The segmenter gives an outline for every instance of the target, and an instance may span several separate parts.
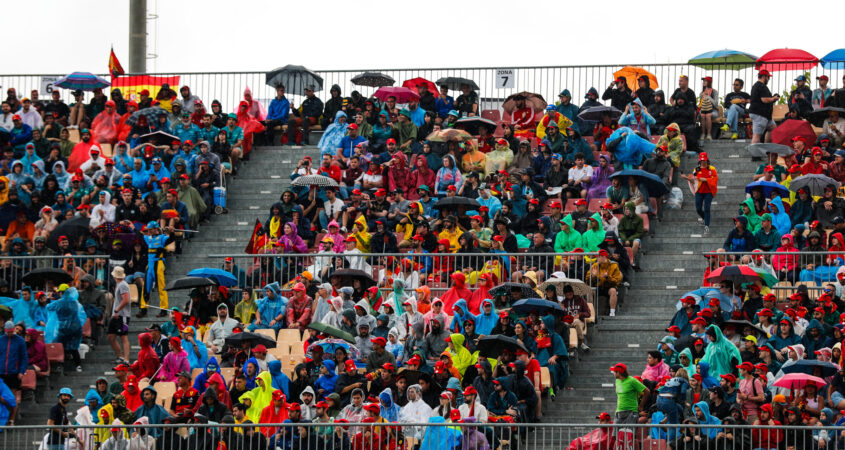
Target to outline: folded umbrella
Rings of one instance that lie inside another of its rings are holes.
[[[305,95],[305,88],[313,88],[314,91],[319,91],[323,89],[323,78],[314,72],[300,65],[287,65],[268,72],[265,77],[266,84],[275,88],[280,85],[284,85],[288,93],[296,95]]]
[[[75,90],[92,91],[99,88],[104,88],[110,86],[111,83],[106,80],[88,72],[74,72],[61,78],[54,83],[54,86],[59,87],[64,89]]]
[[[834,179],[822,174],[808,174],[791,179],[789,190],[796,192],[801,188],[805,188],[809,191],[811,196],[819,196],[823,195],[825,187],[833,186],[835,190],[838,189],[840,183]]]
[[[794,148],[785,145],[774,143],[758,143],[754,144],[751,144],[746,147],[747,150],[752,157],[758,157],[765,158],[768,153],[775,153],[781,156],[789,156],[795,153]]]
[[[351,79],[351,82],[356,85],[372,87],[392,86],[395,82],[393,78],[385,74],[378,72],[364,72],[364,73],[357,75]]]
[[[462,85],[467,85],[473,90],[480,90],[479,86],[472,80],[466,78],[458,77],[442,77],[435,82],[436,86],[441,86],[445,85],[451,90],[459,91]]]
[[[230,273],[222,269],[214,268],[209,268],[200,268],[192,270],[186,274],[189,277],[202,277],[210,279],[214,281],[219,285],[227,288],[237,286],[238,281],[236,277]]]
[[[476,345],[479,355],[489,358],[496,358],[502,354],[503,350],[507,350],[514,354],[518,349],[527,352],[526,347],[513,337],[509,337],[502,335],[489,335],[480,337]]]
[[[748,195],[754,189],[763,189],[765,198],[769,198],[772,191],[777,191],[781,197],[789,197],[789,189],[782,185],[778,183],[770,181],[763,180],[759,180],[748,184],[745,188],[745,191]]]
[[[669,191],[662,179],[661,179],[656,175],[637,169],[628,169],[613,173],[609,178],[620,177],[625,181],[629,177],[635,177],[638,183],[643,184],[647,190],[650,197],[657,197],[669,193]],[[623,182],[623,186],[628,185]]]
[[[549,314],[562,314],[565,312],[559,303],[539,298],[529,298],[527,299],[523,299],[513,303],[511,310],[520,315],[528,315],[532,312],[535,312],[542,316]]]

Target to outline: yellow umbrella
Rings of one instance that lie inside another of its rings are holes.
[[[655,75],[640,67],[632,66],[626,66],[613,74],[615,78],[623,77],[626,79],[628,87],[634,91],[638,90],[638,78],[643,75],[648,77],[649,81],[649,88],[656,90],[658,87],[658,83]]]

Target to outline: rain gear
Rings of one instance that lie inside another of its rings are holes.
[[[411,307],[411,313],[403,312],[399,317],[396,327],[398,331],[400,339],[404,339],[412,333],[412,329],[415,323],[424,323],[424,316],[417,310],[417,302],[415,298],[412,297],[405,300],[402,305],[398,305],[401,307],[406,303]]]
[[[48,317],[47,323],[45,329],[45,342],[50,343],[61,342],[64,346],[65,350],[78,350],[82,339],[82,328],[87,319],[87,315],[83,307],[78,301],[78,293],[76,288],[71,287],[65,291],[60,299],[53,301],[47,305]]]
[[[554,387],[563,387],[569,375],[568,366],[568,353],[566,345],[563,339],[555,330],[555,321],[553,316],[547,315],[541,319],[545,326],[549,345],[543,346],[538,345],[538,351],[536,357],[541,366],[548,367],[553,381]],[[549,359],[553,356],[558,356],[557,360],[555,364],[549,364]]]
[[[194,378],[193,388],[200,392],[205,391],[206,385],[212,375],[216,373],[220,375],[220,366],[216,358],[217,357],[211,357],[207,362],[204,367],[202,372]],[[224,381],[225,384],[225,378]]]
[[[680,355],[686,355],[690,362],[689,365],[682,367],[689,373],[687,374],[692,374],[696,373],[696,366],[694,358],[692,354],[691,348],[687,347],[679,353],[679,365],[680,363]],[[709,364],[708,367],[709,369]]]
[[[262,382],[257,387],[241,395],[238,400],[243,404],[244,399],[249,399],[251,403],[250,407],[247,409],[246,416],[255,423],[260,423],[262,412],[265,407],[272,404],[272,394],[274,390],[272,387],[272,378],[270,372],[266,371],[260,373],[257,378]]]
[[[590,226],[582,235],[582,246],[585,252],[597,252],[600,246],[604,241],[606,233],[603,227],[599,226],[598,230],[594,230]],[[595,213],[589,218],[596,221],[601,225],[602,221],[601,217],[599,213]]]
[[[422,398],[422,387],[418,384],[410,385],[406,390],[406,398],[410,398],[409,392],[413,389],[416,393],[416,400],[410,400],[401,408],[399,413],[398,422],[403,423],[425,423],[432,414],[432,409]],[[411,436],[418,439],[422,438],[424,432],[426,427],[404,427],[403,430],[406,436]]]
[[[779,272],[783,269],[785,269],[790,272],[795,270],[798,266],[798,256],[778,255],[774,255],[772,258],[772,267]],[[792,234],[783,234],[781,238],[781,242],[785,239],[789,242],[785,245],[782,245],[775,250],[778,252],[793,252],[797,253],[800,251],[794,247]]]
[[[88,406],[92,400],[97,402],[95,409],[92,412],[89,408],[90,413],[91,411],[92,419],[93,423],[99,423],[99,417],[98,413],[99,409],[104,406],[104,401],[95,388],[91,388],[86,394],[84,404]],[[2,413],[1,409],[0,413]]]
[[[323,400],[325,396],[335,391],[335,388],[338,377],[335,371],[335,362],[332,360],[325,360],[321,363],[328,369],[328,374],[323,374],[314,382],[314,386],[319,390],[324,390],[320,395],[316,394],[311,390],[315,400]],[[312,388],[308,385],[303,392],[307,392]]]
[[[747,229],[753,234],[757,233],[760,228],[761,221],[761,217],[757,215],[757,212],[754,204],[754,200],[750,197],[741,202],[740,206],[744,205],[749,208],[749,214],[742,214],[747,220]]]
[[[622,163],[624,168],[632,168],[641,164],[643,160],[653,154],[654,148],[654,144],[638,135],[631,128],[625,127],[620,127],[613,131],[606,141],[606,146],[615,156],[618,161]]]
[[[773,205],[777,208],[777,212],[771,211],[772,220],[772,224],[778,231],[782,235],[789,234],[792,227],[792,222],[785,210],[784,206],[780,197],[775,197],[769,201],[769,209],[771,210],[771,205]]]
[[[334,117],[334,122],[326,128],[318,143],[318,146],[321,151],[321,156],[328,154],[334,157],[337,153],[337,149],[340,148],[340,141],[346,134],[346,130],[348,126],[348,122],[340,123],[339,119],[342,117],[347,119],[347,114],[342,111],[338,111]]]
[[[577,248],[581,248],[583,240],[582,234],[575,230],[571,214],[566,216],[560,221],[569,227],[569,231],[565,232],[562,227],[560,232],[557,233],[554,244],[555,253],[570,252]]]
[[[147,386],[140,392],[149,391],[153,394],[153,405],[150,406],[143,404],[133,411],[137,420],[143,417],[146,417],[149,424],[161,424],[165,418],[169,416],[167,410],[157,403],[157,392],[153,386]],[[162,430],[157,428],[147,428],[147,433],[154,438],[159,436],[162,434]]]
[[[248,299],[240,301],[234,308],[234,317],[242,323],[251,323],[253,320],[255,312],[257,309],[257,303],[251,296]]]
[[[420,199],[418,192],[418,187],[424,185],[429,187],[434,186],[436,179],[436,174],[429,166],[427,159],[422,155],[418,155],[415,160],[410,177],[407,184],[406,199],[412,201]],[[418,163],[415,161],[422,161],[422,163]]]
[[[149,378],[151,379],[160,366],[160,360],[153,346],[152,337],[149,333],[139,333],[138,337],[140,348],[136,362],[132,364],[131,369],[137,379]]]
[[[460,373],[462,378],[468,367],[475,364],[477,360],[477,354],[472,354],[465,346],[465,335],[455,333],[450,335],[450,336],[454,349],[450,351],[453,365]]]
[[[163,381],[176,382],[178,377],[178,373],[185,371],[191,372],[187,354],[181,347],[181,340],[173,336],[170,340],[170,344],[179,344],[176,348],[167,353],[164,358],[161,369],[159,371],[157,378],[158,381]]]
[[[370,253],[370,243],[372,235],[369,233],[366,218],[362,213],[354,222],[361,228],[353,231],[352,234],[357,240],[357,244],[356,248],[364,253]]]
[[[264,287],[265,296],[256,302],[257,308],[257,315],[260,315],[261,319],[257,328],[270,328],[269,323],[276,318],[285,315],[288,301],[280,295],[280,287],[278,282],[274,282]],[[266,293],[269,289],[270,293]],[[249,326],[254,327],[255,325]]]
[[[340,226],[334,219],[328,223],[328,231],[324,236],[333,239],[332,250],[335,253],[342,253],[345,249],[344,241],[345,237],[339,232]],[[331,232],[334,226],[335,232]]]
[[[10,416],[10,412],[16,405],[16,399],[14,394],[4,382],[0,382],[0,396],[3,400],[10,407],[4,407],[0,408],[0,426],[5,426],[8,421]]]
[[[268,362],[268,370],[271,375],[273,388],[281,390],[287,398],[289,392],[290,379],[285,373],[281,371],[282,366],[280,361],[276,360]]]
[[[731,341],[724,337],[720,328],[716,324],[708,325],[708,334],[715,333],[716,340],[708,344],[706,348],[705,353],[700,362],[708,364],[712,376],[717,379],[722,375],[732,373],[735,366],[743,361],[738,349]]]
[[[499,319],[494,302],[489,298],[487,298],[482,301],[481,313],[475,316],[475,332],[480,335],[489,335],[492,331]],[[485,313],[483,306],[485,304],[491,304],[491,309],[489,313]]]
[[[461,432],[452,427],[438,426],[428,426],[425,430],[419,450],[436,450],[453,449],[460,444]],[[428,423],[439,424],[445,423],[445,418],[438,416],[428,418]]]
[[[456,160],[452,154],[448,154],[444,156],[449,159],[451,163],[451,168],[443,167],[440,168],[437,173],[434,186],[434,194],[440,194],[445,195],[449,186],[454,186],[458,192],[460,191],[463,181],[460,168],[457,164]]]
[[[805,354],[807,359],[816,359],[815,352],[825,347],[826,340],[824,327],[816,318],[810,320],[809,324],[802,339],[801,343],[805,349]],[[810,333],[810,329],[815,329],[819,332],[817,337],[814,338]]]
[[[453,317],[450,326],[450,331],[459,333],[463,333],[463,322],[468,319],[474,320],[474,316],[470,313],[469,313],[466,301],[461,297],[453,306]]]
[[[301,419],[304,421],[311,421],[314,417],[316,413],[316,402],[318,401],[318,397],[311,386],[306,386],[306,388],[300,393],[299,397],[301,408]],[[311,401],[309,402],[306,401],[303,394],[310,393],[312,397]],[[329,373],[336,378],[333,369]]]
[[[699,409],[703,414],[703,418],[697,420],[700,425],[721,425],[721,420],[716,417],[711,415],[708,404],[704,401],[701,401],[694,404],[693,411],[695,414]],[[706,434],[709,439],[715,439],[717,435],[721,432],[721,428],[712,427],[701,430],[702,434]]]
[[[394,423],[399,420],[400,408],[392,399],[393,394],[390,388],[386,388],[379,394],[380,406],[380,416],[388,422]]]
[[[298,234],[297,225],[293,222],[287,222],[285,225],[291,226],[291,231],[287,233],[283,232],[282,236],[278,240],[276,253],[306,253],[308,249],[308,246]]]
[[[387,296],[386,302],[379,308],[379,312],[384,312],[384,304],[392,305],[393,313],[389,314],[390,318],[389,327],[393,327],[397,322],[397,312],[402,310],[402,306],[405,301],[412,298],[405,290],[405,282],[399,278],[395,278],[393,284],[393,292]]]
[[[369,330],[371,331],[375,329],[377,325],[375,317],[372,316],[369,303],[366,299],[361,299],[355,305],[355,309],[360,308],[366,313],[363,315],[357,315],[356,311],[356,329],[363,324],[369,326]]]
[[[258,386],[257,381],[258,375],[260,368],[258,361],[254,356],[250,356],[245,362],[242,368],[242,372],[246,378],[246,389],[253,389]],[[250,364],[254,367],[253,375],[250,375],[247,369]]]
[[[789,346],[793,346],[800,343],[801,337],[796,334],[794,328],[794,324],[790,321],[789,331],[786,337],[783,337],[779,331],[774,335],[770,337],[767,343],[771,345],[775,350],[780,351]]]
[[[443,312],[449,315],[453,315],[453,305],[460,299],[467,299],[472,297],[472,292],[466,288],[466,276],[461,272],[456,272],[451,275],[453,284],[444,294],[441,298],[443,302]]]
[[[193,335],[194,344],[196,345],[196,349],[191,345],[186,346],[185,350],[187,354],[188,361],[191,369],[204,369],[208,360],[208,351],[205,345],[197,336],[196,330],[194,330]]]

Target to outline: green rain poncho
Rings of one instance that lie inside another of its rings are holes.
[[[566,224],[569,228],[569,232],[564,232],[562,228],[556,235],[554,245],[554,249],[556,253],[565,252],[571,252],[576,248],[582,248],[582,236],[578,231],[574,229],[571,215],[566,215],[561,221],[561,223]]]
[[[743,201],[740,205],[740,212],[748,219],[747,228],[753,235],[760,229],[761,221],[760,215],[758,216],[755,208],[753,199],[749,197]],[[742,210],[742,204],[748,207],[750,211],[749,214],[745,214]]]
[[[682,365],[687,372],[690,377],[696,373],[696,365],[692,353],[691,349],[688,347],[679,353],[679,357],[678,364]],[[688,365],[684,366],[682,361],[680,358],[681,355],[686,355],[689,361]]]
[[[593,230],[591,225],[582,235],[582,241],[584,252],[597,252],[599,249],[599,245],[603,243],[606,233],[602,227],[601,228],[602,220],[599,213],[596,213],[590,217],[590,220],[595,220],[599,225],[598,230]]]
[[[722,375],[732,373],[734,366],[742,362],[742,358],[738,349],[733,343],[723,336],[722,331],[717,325],[714,324],[707,327],[707,335],[715,334],[716,339],[708,344],[701,361],[709,364],[710,368],[709,375],[717,379]]]
[[[259,386],[241,395],[238,401],[242,401],[247,398],[251,400],[251,404],[245,415],[254,423],[259,423],[262,410],[272,403],[272,395],[275,390],[272,386],[272,376],[269,371],[264,371],[258,374],[257,379]]]

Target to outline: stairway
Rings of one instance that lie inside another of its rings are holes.
[[[192,269],[203,267],[220,267],[223,261],[212,261],[207,255],[224,253],[241,254],[251,235],[257,217],[263,222],[267,217],[270,205],[278,200],[283,190],[290,185],[289,175],[296,167],[299,160],[309,154],[315,162],[319,160],[319,149],[314,146],[300,147],[258,147],[253,150],[249,160],[243,164],[236,178],[228,180],[228,214],[214,215],[209,223],[200,225],[198,235],[183,245],[182,254],[168,257],[166,279],[172,280],[183,276]],[[106,376],[110,382],[115,380],[113,370],[115,357],[104,335],[99,344],[82,361],[83,372],[79,373],[71,370],[63,374],[53,373],[49,389],[40,382],[36,396],[38,404],[26,399],[19,409],[21,413],[17,423],[24,425],[36,425],[46,423],[50,408],[55,404],[56,395],[60,387],[71,387],[75,397],[68,409],[73,417],[77,409],[83,405],[85,395],[99,376]],[[155,317],[157,310],[150,308],[150,314],[144,319],[134,318],[135,307],[130,322],[130,344],[133,361],[139,349],[137,336],[153,323],[163,323],[165,319]],[[187,302],[187,291],[176,291],[170,295],[170,306],[184,307]],[[153,294],[152,305],[158,305],[157,295]],[[311,142],[317,142],[320,138],[312,136]]]
[[[613,375],[608,368],[619,362],[626,363],[631,375],[639,375],[645,366],[646,352],[655,349],[675,311],[675,304],[682,294],[699,287],[707,263],[700,253],[720,248],[732,226],[732,218],[736,216],[739,203],[745,198],[744,189],[759,163],[750,161],[744,148],[746,142],[708,141],[705,148],[713,165],[719,172],[719,191],[715,197],[711,209],[710,235],[703,235],[703,226],[698,223],[693,198],[684,179],[680,184],[684,192],[684,202],[682,210],[666,210],[662,222],[652,221],[653,234],[644,240],[645,254],[641,256],[640,266],[644,269],[630,278],[631,285],[615,317],[600,317],[595,328],[591,330],[587,340],[592,350],[578,355],[580,360],[570,362],[571,372],[567,390],[558,393],[554,402],[545,401],[544,423],[595,423],[595,416],[603,410],[613,414],[616,406]],[[682,162],[684,168],[689,170],[697,164],[697,156],[685,156]]]

